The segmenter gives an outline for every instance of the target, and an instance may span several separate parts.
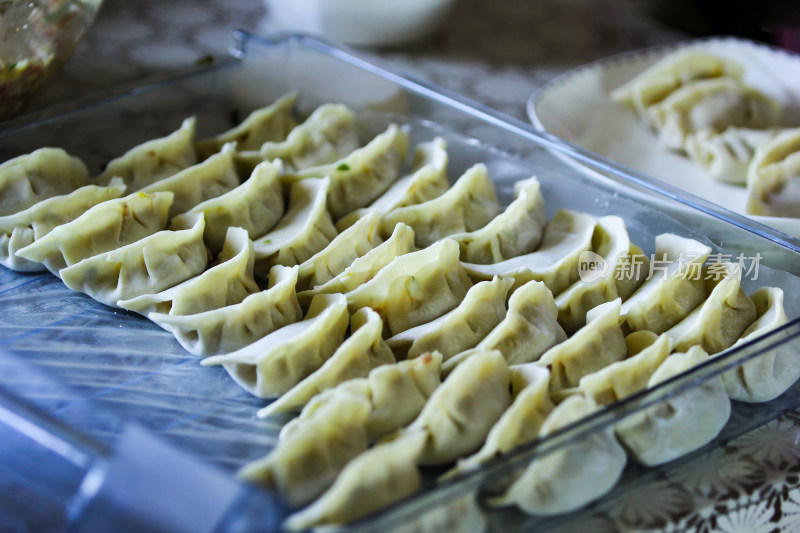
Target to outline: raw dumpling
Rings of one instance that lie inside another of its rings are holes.
[[[266,417],[276,413],[301,409],[315,396],[325,390],[333,388],[348,380],[367,376],[371,370],[381,365],[395,363],[395,358],[381,336],[383,327],[380,317],[369,308],[362,308],[351,317],[351,335],[321,367],[275,401],[258,412],[258,417]]]
[[[338,235],[322,250],[300,264],[298,282],[298,291],[322,285],[339,275],[358,258],[375,248],[383,242],[379,229],[379,215],[377,211],[372,211],[359,220],[355,224]]]
[[[195,143],[195,147],[202,160],[217,152],[228,142],[236,142],[238,150],[244,151],[251,150],[258,150],[264,143],[272,141],[283,141],[296,124],[292,112],[297,96],[295,92],[283,96],[270,105],[252,112],[236,127],[212,138],[200,140]]]
[[[112,177],[119,176],[125,181],[129,191],[136,191],[153,183],[183,170],[197,163],[197,155],[193,146],[196,122],[195,117],[185,119],[180,128],[166,137],[150,140],[131,149],[121,156],[109,162],[104,171],[97,179],[97,183],[103,185],[108,183]]]
[[[756,129],[729,127],[719,134],[712,129],[703,129],[687,137],[685,147],[687,154],[695,163],[699,164],[708,175],[720,181],[742,185],[747,184],[747,171],[758,147],[775,137],[779,130],[771,129]]]
[[[386,131],[373,139],[368,145],[353,152],[342,160],[327,165],[308,168],[281,177],[284,184],[297,182],[310,178],[330,177],[331,183],[328,198],[328,208],[332,216],[336,219],[354,210],[365,206],[381,195],[398,176],[407,154],[408,146],[408,131],[392,123]]]
[[[307,305],[316,294],[333,293],[345,293],[353,290],[372,279],[378,271],[390,263],[396,258],[410,252],[414,249],[414,234],[412,229],[404,224],[398,224],[390,238],[364,255],[355,260],[342,272],[322,285],[298,293],[298,298],[303,305]]]
[[[426,442],[427,436],[424,432],[405,433],[394,440],[381,443],[363,453],[351,461],[342,471],[331,487],[318,499],[305,509],[289,517],[284,526],[290,530],[305,530],[317,525],[341,525],[357,520],[419,491],[422,485],[421,476],[416,465],[416,460]]]
[[[730,414],[731,407],[721,376],[717,375],[691,387],[687,390],[635,413],[619,422],[615,427],[617,436],[638,462],[646,466],[655,466],[674,460],[710,442],[722,430]],[[653,374],[648,383],[648,389],[687,371],[709,360],[709,356],[697,345],[685,353],[676,353],[669,356]]]
[[[263,458],[249,463],[240,470],[239,476],[245,480],[272,488],[293,507],[308,503],[325,490],[335,479],[348,462],[367,449],[368,443],[365,428],[365,423],[370,411],[369,401],[354,395],[347,395],[335,404],[321,406],[304,424],[291,434],[281,439],[273,450]]]
[[[31,153],[11,159],[0,165],[0,216],[6,216],[26,209],[39,201],[54,196],[67,194],[87,184],[88,170],[81,160],[58,148],[41,148]]]
[[[673,343],[670,337],[665,334],[657,337],[653,332],[640,331],[632,333],[625,339],[627,347],[628,358],[615,362],[595,372],[582,377],[579,383],[579,388],[582,393],[591,398],[599,405],[610,405],[646,388],[649,380],[654,372],[663,362],[673,349]],[[638,346],[644,337],[648,345],[644,347]]]
[[[759,129],[773,127],[777,122],[780,109],[779,104],[758,90],[744,85],[740,80],[731,78],[716,78],[706,80],[694,81],[675,91],[662,101],[648,108],[647,112],[650,120],[658,132],[661,142],[669,148],[682,151],[688,135],[703,129],[710,129],[716,132],[720,132],[731,126]]]
[[[445,361],[456,354],[475,346],[506,317],[506,297],[514,280],[496,277],[491,281],[481,282],[470,288],[463,300],[455,309],[431,322],[412,328],[390,338],[387,342],[389,346],[400,359],[417,357],[423,353],[436,350],[442,354]]]
[[[346,301],[343,295],[319,295],[313,300],[304,320],[284,327],[237,351],[204,359],[201,363],[205,366],[222,364],[237,384],[250,393],[261,398],[277,397],[289,390],[320,367],[330,357],[342,343],[349,320]]]
[[[779,340],[790,337],[790,332],[785,330],[772,337],[769,342],[775,342],[777,346],[744,362],[740,365],[722,374],[723,380],[727,394],[732,399],[745,402],[764,402],[776,398],[788,389],[800,376],[800,349],[792,342],[784,342]],[[784,293],[779,287],[763,287],[754,292],[751,297],[756,306],[758,318],[745,330],[741,338],[734,344],[733,348],[752,341],[788,322],[784,309],[783,301]]]
[[[302,263],[326,247],[337,234],[330,215],[326,207],[326,200],[329,192],[330,182],[329,178],[304,180],[291,185],[288,209],[283,217],[269,233],[253,239],[256,258],[255,273],[258,278],[266,279],[272,266],[277,264],[291,266]]]
[[[800,217],[800,127],[782,133],[759,147],[748,170],[748,199],[746,209],[748,214],[781,217]]]
[[[645,119],[647,108],[661,101],[676,90],[694,80],[724,77],[741,78],[743,74],[742,67],[731,61],[697,49],[686,49],[671,54],[651,66],[624,85],[614,90],[611,95],[614,100],[629,107],[641,117]]]
[[[578,386],[581,378],[599,370],[614,362],[624,359],[627,354],[625,339],[619,324],[620,298],[593,308],[587,315],[587,324],[565,341],[555,346],[542,355],[537,364],[548,367],[551,373],[550,384],[553,391]]]
[[[18,251],[17,255],[28,260],[42,263],[54,274],[59,275],[60,270],[88,258],[131,244],[166,228],[169,209],[173,199],[171,191],[151,194],[134,193],[125,197],[106,201],[89,209],[77,218],[54,229],[28,246]]]
[[[456,468],[447,473],[447,477],[477,468],[486,461],[504,455],[515,448],[536,439],[544,422],[554,408],[549,391],[549,371],[543,367],[529,363],[510,367],[511,383],[513,402],[491,429],[484,444],[478,452],[464,459],[458,461]]]
[[[384,235],[390,234],[397,223],[405,223],[414,229],[416,246],[422,248],[431,244],[446,236],[465,231],[471,232],[486,225],[500,210],[493,185],[485,165],[479,163],[467,170],[447,192],[431,200],[418,204],[395,208],[383,217],[382,228]]]
[[[46,270],[40,262],[32,261],[16,256],[16,252],[44,236],[58,226],[73,220],[90,208],[105,201],[118,198],[125,192],[125,186],[121,180],[113,180],[109,187],[99,187],[95,185],[86,185],[67,195],[53,197],[40,201],[23,211],[10,215],[0,217],[0,264],[16,271],[33,271]]]
[[[347,381],[314,397],[305,407],[299,416],[284,426],[280,434],[280,438],[285,438],[306,422],[323,405],[338,404],[342,397],[355,395],[369,401],[371,409],[366,425],[369,440],[373,442],[411,423],[419,414],[432,394],[440,385],[441,354],[433,352],[417,358],[390,365],[382,365],[372,370],[366,378],[358,378]]]
[[[220,196],[205,201],[195,206],[186,213],[172,218],[171,229],[184,229],[191,226],[195,215],[202,213],[206,220],[206,232],[203,238],[212,253],[218,253],[222,248],[228,227],[239,227],[247,230],[249,237],[253,239],[265,234],[275,226],[284,213],[284,200],[278,175],[280,168],[280,163],[263,162],[257,166],[248,180],[234,189]]]
[[[380,314],[392,335],[431,321],[456,307],[463,299],[472,284],[467,274],[458,259],[458,244],[454,241],[445,239],[425,249],[400,256],[379,271],[372,279],[346,294],[347,302],[352,313],[363,307],[371,307]]]
[[[475,350],[469,350],[457,355],[445,363],[443,371],[446,375],[466,359],[481,351],[490,350],[499,350],[509,364],[525,363],[536,360],[551,347],[565,340],[567,336],[557,321],[557,311],[552,295],[543,283],[532,280],[513,292],[509,300],[508,312],[504,319],[478,344]]]
[[[171,332],[182,346],[189,352],[199,356],[205,356],[236,351],[255,342],[270,333],[284,326],[298,322],[302,319],[302,312],[294,290],[297,277],[297,267],[274,266],[270,274],[270,288],[247,297],[240,303],[233,305],[190,315],[171,315],[160,313],[149,313],[148,318],[163,328]]]
[[[501,353],[495,350],[478,352],[460,365],[431,396],[419,416],[404,432],[409,433],[424,431],[429,435],[417,462],[422,465],[441,465],[446,464],[473,452],[481,446],[492,427],[511,403],[510,388],[511,377],[508,367]]]
[[[378,198],[366,208],[358,209],[343,217],[336,222],[337,228],[341,231],[350,226],[370,210],[377,210],[382,216],[396,208],[417,204],[430,200],[439,196],[449,189],[450,185],[446,173],[448,161],[447,146],[444,139],[437,137],[432,141],[419,144],[415,150],[411,174],[397,180]]]
[[[282,160],[285,172],[292,172],[314,166],[322,165],[336,161],[348,155],[359,147],[354,113],[342,104],[325,104],[316,109],[307,120],[290,131],[285,141],[279,142],[266,142],[256,150],[236,153],[237,163],[249,173],[257,165],[264,161]]]
[[[464,262],[482,264],[495,263],[534,251],[541,243],[543,229],[546,223],[545,207],[538,180],[535,176],[526,180],[517,182],[515,186],[517,197],[502,213],[498,215],[485,226],[470,233],[459,233],[449,236],[460,244],[461,250],[461,257]]]
[[[579,279],[579,260],[582,253],[590,249],[596,221],[592,216],[572,211],[559,210],[545,229],[543,241],[537,251],[493,264],[483,265],[465,263],[464,266],[472,277],[478,279],[489,279],[493,276],[497,275],[515,278],[515,288],[532,280],[543,281],[555,296]]]
[[[709,275],[722,277],[718,280],[705,280],[709,288],[709,295],[705,302],[694,310],[679,323],[665,332],[673,339],[676,351],[687,351],[691,346],[700,345],[709,355],[713,355],[733,345],[747,328],[756,318],[756,306],[740,286],[741,270],[738,265],[731,263],[716,263],[714,271],[709,270]]]
[[[239,303],[246,297],[260,290],[253,278],[253,255],[252,244],[245,230],[231,227],[228,231],[226,242],[216,264],[198,276],[156,294],[147,294],[131,299],[117,302],[118,306],[147,316],[152,313],[176,315],[190,315]]]
[[[67,287],[83,292],[98,301],[113,307],[120,300],[130,299],[142,295],[161,291],[197,275],[206,268],[208,257],[202,238],[205,222],[200,216],[194,227],[188,230],[159,232],[117,249],[87,258],[60,271],[61,278]]]
[[[166,191],[173,192],[174,198],[170,211],[170,217],[180,214],[209,199],[217,197],[233,189],[239,185],[239,179],[234,165],[233,156],[234,144],[224,146],[221,152],[198,164],[185,169],[169,177],[160,180],[141,189],[145,193],[152,193]]]
[[[647,273],[647,260],[642,251],[631,243],[623,220],[615,215],[599,218],[592,240],[592,258],[598,262],[597,270],[584,272],[583,278],[577,281],[555,299],[559,311],[558,321],[567,333],[573,333],[585,325],[587,312],[598,305],[611,301],[619,297],[625,300],[643,283]],[[628,268],[638,261],[644,268],[634,269]]]
[[[651,267],[652,275],[622,305],[621,317],[632,331],[648,330],[660,335],[682,320],[705,299],[706,291],[701,268],[711,251],[709,247],[697,241],[672,234],[659,234],[655,240],[656,253]]]
[[[626,464],[625,452],[614,437],[611,427],[588,434],[576,441],[534,459],[503,496],[492,501],[496,505],[516,505],[525,512],[534,515],[552,515],[573,511],[603,495],[615,485]],[[599,408],[592,400],[580,395],[574,395],[561,402],[550,414],[541,427],[539,437],[544,438],[571,425],[595,412]]]

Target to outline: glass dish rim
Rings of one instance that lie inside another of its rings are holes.
[[[543,439],[530,442],[501,457],[495,458],[479,468],[423,490],[397,503],[363,519],[345,526],[347,530],[358,531],[393,525],[413,514],[417,516],[438,506],[471,494],[486,482],[498,479],[511,472],[519,471],[534,458],[549,453],[597,431],[607,429],[622,418],[682,392],[735,366],[800,337],[800,317],[768,333],[738,346],[658,385],[603,408]],[[571,146],[557,137],[538,132],[530,125],[434,84],[388,70],[374,61],[361,58],[357,53],[310,35],[298,33],[278,33],[263,38],[238,29],[234,34],[229,58],[217,62],[210,67],[192,70],[130,90],[126,87],[102,94],[91,102],[79,101],[35,116],[32,122],[30,114],[15,121],[11,128],[0,131],[0,139],[23,129],[38,126],[137,94],[152,91],[192,77],[237,64],[247,55],[248,46],[253,43],[268,47],[282,44],[291,40],[399,85],[405,89],[468,114],[474,118],[536,142],[540,146],[571,156],[626,179],[624,167],[611,161],[604,161],[590,152]],[[690,200],[660,189],[660,184],[639,183],[634,175],[631,181],[714,217],[786,248],[788,253],[800,252],[800,248],[784,244],[744,224],[736,224],[722,213],[711,212],[692,204]],[[643,183],[652,179],[642,175]]]

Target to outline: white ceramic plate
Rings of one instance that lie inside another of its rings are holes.
[[[746,188],[716,181],[689,159],[666,149],[658,141],[656,135],[629,110],[611,100],[608,94],[666,55],[684,47],[697,47],[738,62],[745,70],[744,81],[778,100],[785,107],[780,123],[787,126],[800,126],[800,56],[750,41],[737,38],[724,37],[686,41],[613,56],[572,70],[548,83],[531,96],[527,105],[528,114],[534,126],[571,142],[745,216]],[[800,219],[752,216],[755,220],[800,239]]]

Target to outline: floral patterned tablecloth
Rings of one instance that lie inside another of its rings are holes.
[[[555,76],[577,66],[611,54],[683,39],[681,35],[639,14],[636,1],[612,2],[605,0],[504,0],[500,1],[460,0],[445,28],[433,38],[411,49],[372,51],[392,67],[421,76],[525,121],[525,101],[531,93]],[[632,530],[749,532],[800,531],[800,415],[795,412],[784,416],[621,497],[613,506],[581,519],[566,530],[582,532]],[[205,56],[225,54],[232,30],[239,28],[264,33],[274,28],[260,0],[144,0],[125,2],[107,1],[96,22],[63,71],[32,103],[32,111],[94,92],[183,70]]]

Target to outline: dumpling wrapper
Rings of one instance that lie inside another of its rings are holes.
[[[762,145],[757,151],[748,170],[748,196],[746,212],[751,215],[800,218],[800,127],[784,132]]]
[[[427,436],[424,432],[405,433],[391,441],[382,442],[353,459],[342,471],[331,487],[313,503],[306,508],[290,516],[285,522],[285,527],[290,530],[300,531],[319,525],[337,526],[355,521],[405,498],[419,491],[422,485],[420,473],[416,465],[416,460],[426,442]]]
[[[256,167],[249,179],[231,191],[196,205],[185,213],[174,217],[171,222],[171,229],[185,229],[191,226],[195,216],[202,213],[206,221],[206,230],[204,240],[211,251],[216,254],[222,249],[227,231],[229,227],[239,227],[247,230],[249,237],[253,239],[265,234],[274,227],[283,215],[285,208],[281,186],[278,176],[281,163],[263,162]]]
[[[618,482],[626,463],[626,454],[614,437],[613,429],[609,427],[592,433],[572,443],[534,459],[504,495],[491,501],[493,505],[516,505],[525,512],[532,515],[553,515],[573,511],[599,498],[611,489]],[[591,399],[576,394],[564,400],[549,415],[541,427],[539,437],[544,438],[590,415],[597,410],[597,406]]]
[[[720,132],[731,126],[760,129],[776,126],[780,111],[780,107],[778,103],[757,89],[745,85],[738,79],[721,77],[711,79],[694,81],[683,86],[672,93],[665,99],[647,109],[648,118],[658,132],[660,141],[667,147],[676,150],[682,150],[689,135],[703,129],[710,129],[716,132]]]
[[[293,507],[308,503],[330,486],[347,463],[366,450],[368,445],[365,423],[370,411],[369,402],[357,396],[350,395],[342,398],[337,404],[323,405],[297,430],[279,441],[273,450],[263,458],[248,463],[239,471],[238,476],[245,480],[272,488]]]
[[[712,129],[703,129],[687,136],[685,147],[688,156],[696,163],[710,176],[719,181],[741,185],[746,185],[748,169],[757,149],[778,134],[780,130],[772,129],[757,129],[730,127],[721,132],[717,132]]]
[[[405,429],[404,433],[427,432],[428,438],[418,460],[419,465],[431,466],[447,464],[475,451],[481,446],[491,429],[511,403],[510,387],[511,376],[505,360],[498,350],[478,352],[456,368],[432,395],[415,421]]]
[[[593,308],[587,315],[587,324],[566,340],[555,346],[542,355],[535,363],[549,368],[551,373],[550,380],[551,390],[555,391],[578,386],[582,378],[626,357],[627,349],[624,336],[619,324],[620,298]]]
[[[205,223],[201,216],[192,229],[176,231],[164,230],[122,247],[90,257],[61,270],[60,274],[65,286],[83,292],[101,303],[114,307],[119,300],[131,299],[144,294],[159,292],[197,275],[205,269],[208,259],[207,252],[202,239]]]
[[[279,159],[283,162],[285,172],[291,172],[315,166],[331,163],[344,157],[360,147],[354,113],[342,104],[324,104],[319,107],[301,124],[292,129],[284,141],[278,142],[265,142],[256,150],[244,150],[236,154],[237,165],[250,173],[261,162]]]
[[[31,244],[37,239],[41,238],[58,226],[74,220],[90,208],[105,201],[118,198],[124,194],[126,188],[122,179],[112,180],[108,187],[101,187],[94,185],[86,185],[66,195],[52,197],[38,202],[32,206],[15,214],[0,217],[0,264],[10,269],[18,271],[41,271],[47,268],[39,262],[28,260],[16,255],[17,251]]]
[[[620,441],[639,463],[646,466],[660,465],[681,457],[708,443],[718,435],[729,418],[731,407],[721,376],[717,375],[641,411],[634,413],[617,424],[615,430]],[[671,354],[653,374],[648,383],[649,389],[710,359],[700,346],[693,346],[688,352]]]
[[[25,210],[40,201],[50,197],[67,194],[83,186],[88,184],[88,171],[85,165],[79,158],[71,156],[60,148],[42,148],[6,161],[0,165],[0,216],[7,216]]]
[[[311,178],[330,177],[330,191],[328,195],[328,209],[335,220],[359,208],[366,206],[381,195],[398,176],[408,151],[408,131],[392,123],[385,132],[377,136],[366,146],[355,151],[343,159],[327,165],[307,168],[292,174],[285,174],[280,178],[284,184],[291,184]]]
[[[301,308],[296,298],[295,287],[297,276],[297,267],[275,266],[270,273],[270,288],[250,295],[238,304],[189,315],[170,315],[156,312],[148,314],[148,318],[171,333],[186,350],[197,356],[205,356],[233,352],[251,344],[286,325],[296,323],[303,318]]]
[[[516,198],[506,209],[483,227],[469,233],[459,233],[449,236],[460,244],[462,261],[481,264],[497,263],[517,256],[535,251],[542,241],[543,229],[547,221],[544,202],[540,185],[536,176],[520,181],[515,184]]]
[[[120,177],[125,181],[129,191],[137,191],[155,182],[179,172],[197,163],[198,159],[193,145],[196,125],[196,120],[193,116],[184,120],[179,129],[165,137],[150,140],[132,148],[124,154],[108,163],[104,171],[96,180],[96,184],[103,185],[109,183],[110,179],[116,176]]]
[[[600,270],[593,272],[586,272],[583,279],[577,281],[558,296],[555,301],[558,308],[558,321],[567,333],[573,333],[585,325],[588,311],[602,304],[618,298],[627,299],[644,281],[648,273],[648,261],[641,249],[631,243],[623,220],[616,216],[607,216],[598,219],[592,239],[593,258],[598,260]],[[628,267],[638,262],[643,268],[633,269]]]
[[[688,48],[668,55],[646,69],[624,85],[612,91],[611,96],[613,100],[630,108],[642,118],[647,118],[647,108],[663,100],[677,89],[695,80],[724,77],[742,78],[744,71],[741,66],[732,61],[695,48]]]
[[[506,297],[514,280],[495,277],[493,280],[479,283],[471,287],[458,307],[433,321],[407,330],[388,339],[387,343],[399,359],[414,358],[424,353],[436,350],[442,354],[445,361],[451,357],[475,346],[506,317]]]
[[[239,303],[249,295],[261,291],[253,277],[253,255],[252,244],[245,230],[240,228],[229,228],[225,245],[215,265],[197,276],[156,294],[146,294],[132,299],[118,301],[117,306],[148,316],[153,313],[176,315],[189,315],[233,305]]]
[[[541,245],[536,251],[497,263],[484,265],[465,263],[465,268],[474,279],[489,279],[496,275],[515,278],[515,289],[532,280],[541,281],[552,291],[553,295],[557,295],[579,279],[579,259],[582,253],[590,249],[596,221],[592,216],[568,210],[559,210],[546,227]]]
[[[400,256],[377,272],[373,278],[346,294],[348,305],[352,313],[363,307],[370,307],[381,315],[392,336],[411,328],[429,322],[455,308],[464,298],[472,283],[458,259],[458,246],[455,241],[444,239],[425,249]]]
[[[318,394],[351,379],[366,377],[376,367],[397,362],[393,354],[382,338],[383,324],[378,314],[368,308],[363,308],[351,317],[351,335],[321,367],[269,405],[258,411],[257,416],[263,418],[277,413],[289,411],[298,411]]]
[[[464,459],[459,460],[455,468],[445,474],[444,479],[478,468],[487,461],[506,454],[521,445],[536,439],[544,422],[555,407],[550,397],[549,386],[549,370],[538,365],[527,363],[528,364],[510,366],[511,384],[513,401],[490,431],[485,442],[478,452]]]
[[[75,219],[54,229],[28,246],[17,251],[17,255],[27,260],[42,263],[49,270],[58,276],[61,269],[75,264],[83,260],[136,242],[166,228],[168,219],[168,214],[173,198],[171,191],[151,194],[134,193],[125,197],[106,201],[91,208]]]
[[[375,368],[364,378],[351,379],[331,389],[325,390],[309,401],[298,417],[286,424],[280,432],[280,438],[285,438],[302,426],[321,406],[338,403],[342,397],[354,395],[368,400],[371,407],[370,415],[366,423],[366,431],[371,443],[406,426],[418,416],[432,394],[441,385],[440,374],[442,355],[436,352],[431,352],[414,359],[392,364],[382,365]]]
[[[298,287],[299,291],[322,285],[339,275],[357,259],[376,247],[383,243],[379,229],[380,218],[377,211],[372,211],[333,239],[326,247],[302,263],[299,268]]]
[[[646,330],[661,334],[682,320],[706,298],[706,290],[701,267],[711,252],[711,248],[697,241],[672,234],[661,234],[656,236],[654,261],[651,267],[653,274],[623,303],[620,315],[626,323],[626,327],[633,331]]]
[[[663,334],[657,337],[651,332],[640,331],[632,333],[625,338],[628,349],[628,358],[612,363],[597,371],[582,377],[577,388],[586,396],[591,398],[600,406],[610,405],[647,388],[647,384],[652,375],[672,351],[674,344],[671,338],[667,334]],[[639,351],[631,347],[637,343],[641,337],[647,337],[650,344]]]
[[[180,214],[209,199],[217,197],[236,188],[239,184],[239,178],[234,165],[233,156],[234,145],[226,145],[221,152],[210,157],[204,161],[180,171],[173,175],[162,179],[140,189],[143,193],[150,193],[168,191],[174,194],[173,204],[170,208],[170,217]]]
[[[342,272],[322,285],[298,293],[298,299],[303,305],[307,305],[316,294],[345,293],[350,292],[370,280],[384,267],[390,263],[396,258],[414,250],[414,234],[412,229],[404,224],[398,224],[392,236],[381,244],[355,260]]]
[[[766,353],[761,354],[722,374],[725,389],[730,399],[751,403],[769,401],[779,396],[795,383],[800,376],[800,349],[793,342],[782,342],[774,339],[770,342],[781,343]],[[784,292],[778,287],[762,287],[750,295],[757,309],[757,318],[744,332],[733,348],[752,341],[788,322],[783,306]],[[790,333],[784,330],[778,337],[789,337]]]
[[[465,360],[477,353],[487,350],[499,350],[509,364],[519,364],[537,360],[544,353],[553,346],[566,340],[567,336],[557,321],[557,310],[551,293],[542,282],[531,281],[514,291],[510,297],[506,316],[474,349],[465,351],[449,359],[443,366],[443,374],[447,375]]]
[[[201,364],[205,366],[222,365],[237,384],[252,395],[262,398],[273,398],[285,393],[319,368],[329,359],[343,342],[349,319],[346,301],[343,295],[319,295],[313,300],[304,320],[281,328],[251,344],[233,352],[204,359]]]
[[[416,246],[420,248],[426,247],[443,238],[453,234],[474,231],[484,226],[496,216],[500,211],[493,183],[484,164],[479,163],[467,170],[448,191],[437,197],[422,203],[396,208],[384,215],[382,222],[382,232],[386,235],[390,234],[397,223],[405,223],[414,229]]]
[[[349,227],[371,210],[377,210],[382,216],[396,208],[422,203],[437,197],[447,191],[450,187],[446,172],[449,159],[445,140],[437,136],[433,141],[419,144],[415,150],[411,174],[403,177],[394,182],[385,192],[367,207],[355,210],[336,221],[337,230],[342,231]]]
[[[696,345],[701,346],[708,355],[713,355],[733,345],[756,318],[756,308],[754,303],[740,286],[741,270],[738,265],[731,263],[716,263],[714,272],[709,269],[707,276],[721,276],[720,280],[705,280],[711,291],[705,302],[694,310],[679,323],[666,332],[674,341],[676,351],[683,352]]]
[[[223,145],[230,142],[236,142],[238,151],[259,150],[264,143],[272,141],[283,141],[295,126],[296,122],[292,114],[292,110],[295,104],[297,96],[297,92],[292,92],[281,97],[270,105],[253,111],[237,126],[225,132],[211,138],[199,140],[194,145],[200,158],[204,159],[215,153],[219,152]]]
[[[291,266],[302,263],[327,246],[335,237],[337,233],[326,204],[331,181],[327,178],[305,180],[295,183],[291,187],[288,209],[284,216],[272,230],[266,234],[253,239],[256,257],[255,276],[266,280],[269,274],[269,269],[276,264]]]

